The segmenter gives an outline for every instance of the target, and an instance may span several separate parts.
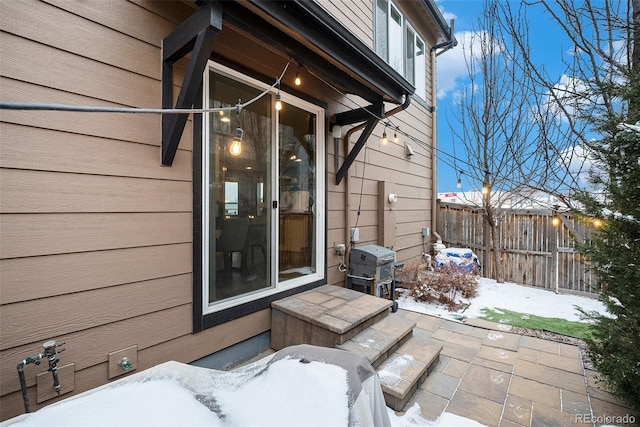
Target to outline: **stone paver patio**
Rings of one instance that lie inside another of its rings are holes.
[[[400,309],[396,314],[415,321],[414,335],[422,335],[442,342],[444,346],[440,356],[440,362],[433,373],[423,382],[407,407],[419,402],[424,417],[432,420],[447,412],[471,419],[487,426],[593,426],[608,425],[625,426],[624,422],[633,416],[638,423],[640,416],[599,388],[595,380],[595,372],[584,369],[579,348],[572,345],[510,333],[508,326],[472,319],[465,324]]]

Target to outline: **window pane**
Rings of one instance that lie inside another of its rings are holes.
[[[392,5],[390,6],[391,18],[389,21],[389,58],[388,62],[395,70],[401,74],[403,74],[403,40],[402,17],[398,10]]]
[[[405,54],[405,61],[406,67],[405,78],[411,83],[415,85],[415,57],[414,59],[415,51],[415,34],[413,30],[408,26],[406,27]]]
[[[279,259],[279,278],[280,282],[316,272],[316,217],[315,213],[316,185],[316,116],[303,109],[287,104],[280,113],[279,118]]]
[[[208,117],[209,127],[209,143],[206,150],[204,171],[208,171],[208,193],[205,197],[206,227],[208,231],[208,302],[212,303],[270,287],[270,249],[269,228],[271,211],[267,201],[271,199],[270,187],[272,134],[271,105],[270,97],[264,97],[238,112],[210,113]],[[235,106],[239,99],[245,101],[255,97],[260,91],[217,73],[209,72],[209,105],[215,107]],[[234,141],[235,130],[239,127],[243,130],[242,141]]]
[[[426,99],[426,68],[425,45],[423,41],[416,36],[416,43],[415,66],[415,81],[416,93],[421,99]]]
[[[375,19],[375,37],[374,35],[375,50],[378,55],[386,61],[388,61],[388,0],[376,0]]]

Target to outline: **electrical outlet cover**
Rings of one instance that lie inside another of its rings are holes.
[[[134,345],[121,350],[109,353],[109,379],[129,373],[135,371],[137,367],[137,351],[138,353],[137,345]],[[129,368],[125,370],[119,363],[126,357],[127,358],[129,363],[130,363]]]

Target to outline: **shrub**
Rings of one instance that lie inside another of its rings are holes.
[[[410,262],[401,270],[397,274],[397,278],[408,291],[410,296],[417,301],[432,302],[438,302],[446,306],[449,311],[455,311],[462,308],[463,304],[458,301],[460,297],[471,298],[477,295],[478,283],[474,273],[464,272],[450,266],[441,267],[430,271],[424,263],[416,262]]]

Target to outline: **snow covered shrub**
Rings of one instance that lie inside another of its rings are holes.
[[[432,271],[427,268],[425,264],[418,262],[410,262],[401,270],[396,275],[396,276],[402,287],[407,289],[410,296],[417,301],[432,302],[438,302],[446,306],[449,311],[454,311],[464,307],[459,300],[460,297],[467,298],[471,298],[477,295],[478,282],[475,276],[472,272],[465,272],[450,266],[443,266]]]

